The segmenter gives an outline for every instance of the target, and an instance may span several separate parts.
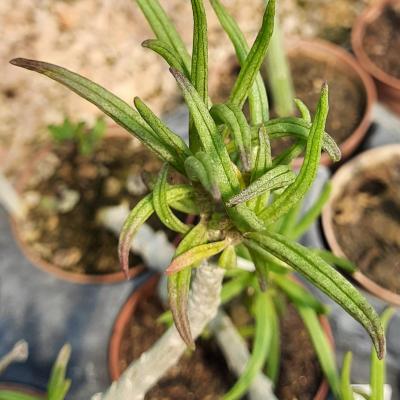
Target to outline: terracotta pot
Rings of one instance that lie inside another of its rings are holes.
[[[375,165],[381,163],[394,156],[400,157],[400,144],[380,147],[363,152],[352,160],[341,167],[334,175],[331,181],[332,185],[332,190],[330,198],[322,213],[322,224],[323,232],[330,248],[336,256],[346,257],[345,253],[338,241],[336,235],[333,222],[333,205],[336,199],[341,196],[349,181],[353,179],[354,175],[360,171],[370,169]],[[388,303],[398,306],[400,306],[400,295],[397,294],[379,285],[366,276],[361,271],[357,271],[351,276],[357,283],[371,294]]]
[[[0,383],[0,391],[3,390],[10,390],[18,392],[18,393],[27,395],[34,396],[44,399],[45,399],[45,394],[34,389],[25,387],[25,386],[17,384],[9,383],[11,384],[4,384]]]
[[[20,227],[17,221],[12,218],[10,220],[13,234],[21,250],[27,259],[34,265],[46,272],[51,274],[60,279],[71,282],[81,284],[110,284],[124,281],[126,278],[122,271],[99,275],[89,275],[66,271],[41,258],[32,248],[24,243],[21,237]],[[31,176],[32,170],[32,165],[38,162],[51,151],[49,146],[42,149],[31,162],[28,168],[23,171],[17,184],[17,190],[21,192]],[[114,124],[109,126],[106,135],[109,137],[129,137],[127,133],[121,128]],[[145,270],[145,266],[140,264],[130,269],[130,278],[135,278]]]
[[[365,50],[363,44],[364,37],[367,26],[374,22],[382,13],[387,5],[396,3],[400,4],[400,0],[381,0],[367,9],[356,21],[353,27],[351,39],[354,52],[361,65],[367,72],[373,76],[377,84],[379,98],[383,102],[396,113],[400,114],[400,79],[393,77],[379,67],[370,59]]]
[[[289,57],[299,54],[299,57],[308,57],[312,59],[319,60],[329,63],[336,69],[340,70],[345,74],[351,76],[358,84],[365,97],[365,109],[362,117],[357,127],[354,131],[340,146],[342,154],[342,159],[349,157],[361,142],[365,136],[371,124],[372,118],[372,107],[376,100],[376,89],[373,81],[369,76],[358,64],[354,57],[340,47],[331,43],[320,40],[299,40],[301,39],[289,43],[288,50]],[[333,164],[328,155],[324,152],[321,158],[321,162],[324,166]],[[300,166],[303,159],[299,159],[294,161],[296,166]]]
[[[121,376],[122,372],[120,368],[119,355],[123,336],[126,328],[130,322],[141,301],[149,298],[154,295],[155,290],[159,280],[159,275],[153,276],[137,290],[134,292],[122,308],[116,319],[109,344],[109,372],[111,380],[115,381]],[[321,315],[320,322],[322,327],[332,347],[334,347],[334,340],[331,328],[327,317]],[[329,387],[328,382],[324,378],[313,400],[324,400],[327,398],[329,391]]]

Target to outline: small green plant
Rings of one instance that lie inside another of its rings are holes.
[[[191,0],[194,19],[193,50],[191,57],[182,40],[158,0],[136,0],[156,35],[156,39],[145,41],[143,45],[161,55],[168,64],[190,111],[189,146],[171,130],[137,97],[134,101],[135,109],[99,85],[75,73],[58,66],[38,61],[18,58],[11,61],[14,65],[38,72],[59,82],[94,104],[158,155],[165,163],[152,192],[140,201],[131,212],[121,232],[119,250],[122,267],[128,276],[128,258],[130,245],[140,227],[154,212],[167,227],[183,235],[174,258],[167,269],[169,300],[175,325],[185,343],[193,349],[194,339],[188,313],[192,271],[199,267],[199,282],[193,282],[192,291],[200,291],[199,284],[205,284],[206,273],[200,274],[204,261],[219,254],[217,275],[223,267],[233,277],[223,288],[222,299],[229,290],[236,292],[253,285],[255,275],[260,284],[255,299],[256,326],[252,358],[241,379],[227,398],[238,399],[257,371],[263,367],[266,354],[277,336],[267,322],[273,319],[273,292],[277,286],[296,304],[325,363],[324,369],[337,396],[339,392],[332,359],[322,354],[327,345],[316,321],[322,306],[288,278],[291,272],[297,271],[341,306],[367,329],[375,346],[378,358],[382,358],[385,351],[385,338],[379,317],[361,294],[331,265],[335,260],[297,243],[297,239],[319,212],[327,196],[327,192],[302,219],[298,220],[298,211],[317,174],[322,150],[326,151],[334,162],[340,160],[340,151],[325,129],[328,110],[328,86],[324,83],[314,118],[301,100],[295,100],[301,116],[270,119],[266,89],[259,71],[263,63],[273,31],[275,15],[275,0],[268,0],[261,27],[253,45],[249,48],[237,24],[218,0],[210,0],[219,21],[233,43],[241,68],[226,104],[213,104],[208,94],[208,55],[207,22],[203,0]],[[282,137],[294,138],[294,145],[272,158],[271,142]],[[238,272],[236,260],[238,254],[254,262],[256,273],[251,275]],[[121,385],[115,383],[104,398],[115,398],[116,393],[126,393],[132,383],[124,385],[135,372],[127,372]],[[187,184],[170,185],[167,174],[172,167],[187,179]],[[173,209],[198,217],[194,227],[178,219]],[[291,167],[291,160],[303,153],[304,161],[298,173]],[[250,116],[246,117],[242,110],[248,100]],[[155,374],[149,360],[146,371]],[[276,363],[270,361],[271,369],[276,372]],[[219,285],[214,286],[203,290],[219,290]],[[271,332],[267,341],[264,332]],[[159,365],[157,357],[153,357],[155,363]]]
[[[55,142],[60,143],[70,142],[77,146],[79,153],[86,156],[92,154],[100,143],[104,135],[106,127],[106,124],[103,118],[97,118],[93,127],[88,127],[85,122],[72,122],[69,118],[65,118],[62,124],[48,126],[49,133]]]
[[[68,392],[71,385],[71,381],[65,377],[68,363],[70,358],[71,350],[70,345],[66,344],[61,349],[53,366],[47,388],[46,400],[64,400]],[[0,400],[43,400],[42,397],[21,393],[16,390],[0,390]]]
[[[345,356],[343,362],[340,387],[341,393],[341,399],[346,400],[354,400],[354,394],[357,393],[367,400],[384,400],[384,387],[386,380],[386,367],[384,359],[379,360],[376,354],[372,349],[371,353],[370,376],[370,393],[364,393],[363,391],[356,389],[351,386],[351,375],[352,353],[348,352]],[[395,311],[393,308],[387,308],[382,314],[381,319],[385,330],[386,330]]]

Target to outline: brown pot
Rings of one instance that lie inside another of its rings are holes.
[[[55,276],[60,279],[71,282],[81,284],[110,284],[124,281],[126,278],[122,271],[100,275],[87,275],[74,272],[65,271],[58,267],[43,259],[33,250],[22,241],[19,224],[15,219],[11,218],[10,221],[13,234],[21,250],[27,259],[34,265],[42,270]],[[22,191],[32,172],[32,165],[40,161],[50,150],[50,146],[40,151],[30,163],[28,168],[23,171],[17,184],[17,190]],[[127,133],[118,126],[113,124],[108,129],[106,133],[107,137],[126,137]],[[144,265],[137,265],[130,269],[130,277],[134,278],[143,272],[145,268]]]
[[[363,116],[359,124],[352,134],[340,145],[343,160],[350,156],[361,142],[365,136],[371,124],[372,118],[372,108],[376,100],[376,89],[373,81],[370,77],[359,65],[354,57],[340,47],[331,43],[320,40],[303,40],[299,39],[290,43],[288,49],[288,55],[292,56],[297,54],[301,57],[307,56],[312,59],[322,60],[331,64],[336,68],[341,70],[345,74],[353,77],[354,81],[359,83],[360,90],[365,94],[365,108]],[[328,155],[324,152],[321,158],[321,163],[326,166],[333,164]],[[295,165],[300,166],[303,159],[295,160]]]
[[[345,253],[341,247],[337,239],[333,223],[333,216],[332,207],[336,198],[340,196],[349,181],[352,180],[354,175],[361,170],[366,169],[370,169],[373,165],[381,163],[394,155],[400,157],[400,144],[379,147],[362,153],[349,162],[343,165],[334,175],[331,181],[332,185],[332,190],[330,198],[322,213],[322,224],[323,232],[327,240],[329,246],[335,255],[342,257],[346,257]],[[357,271],[351,276],[359,285],[373,295],[386,302],[400,307],[400,295],[397,294],[379,285],[366,276],[361,271]]]
[[[152,277],[137,290],[134,292],[122,308],[116,319],[109,344],[109,361],[108,359],[110,377],[113,382],[121,376],[122,372],[120,368],[119,357],[122,340],[126,327],[130,322],[141,300],[147,299],[153,295],[159,280],[159,276],[157,275]],[[328,319],[324,316],[320,316],[320,323],[332,347],[334,347],[334,341],[332,331]],[[324,400],[327,398],[329,391],[329,387],[328,382],[324,378],[313,400]]]
[[[367,26],[374,22],[382,13],[384,9],[387,5],[396,3],[399,4],[399,0],[381,0],[367,9],[356,21],[353,27],[351,39],[353,49],[357,58],[364,69],[373,76],[377,84],[379,98],[383,102],[396,113],[400,114],[400,79],[393,77],[376,65],[368,56],[363,46],[363,40]]]
[[[45,399],[45,394],[36,390],[20,385],[16,384],[0,384],[0,391],[3,390],[10,390],[18,392],[18,393],[37,397],[43,399]]]

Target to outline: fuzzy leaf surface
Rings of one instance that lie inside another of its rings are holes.
[[[284,236],[266,231],[262,233],[247,233],[245,242],[246,246],[261,253],[267,252],[278,258],[300,273],[337,303],[363,326],[369,334],[375,346],[379,358],[383,358],[385,351],[385,338],[382,326],[379,317],[363,296],[339,273],[314,253],[306,248],[297,243],[289,241]]]
[[[190,288],[191,274],[191,268],[186,268],[181,271],[168,276],[168,290],[169,302],[175,325],[182,339],[189,347],[194,348],[194,343],[190,329],[190,325],[187,313],[188,309],[188,301]],[[180,243],[176,251],[176,258],[188,251],[193,247],[201,244],[207,241],[207,227],[201,220],[200,223],[190,230]]]

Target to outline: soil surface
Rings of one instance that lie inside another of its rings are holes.
[[[331,63],[308,57],[304,56],[289,59],[294,83],[296,96],[306,104],[314,116],[320,95],[322,85],[326,80],[329,85],[329,99],[330,107],[326,130],[335,140],[339,144],[343,143],[354,131],[360,123],[366,107],[365,96],[361,89],[361,85],[351,76],[345,74]],[[223,102],[227,100],[240,68],[234,56],[232,56],[221,72],[218,90],[215,94],[213,100],[217,102]],[[273,154],[278,154],[292,143],[288,138],[273,141]],[[274,116],[273,104],[271,115]]]
[[[372,23],[367,26],[363,40],[363,45],[367,54],[376,65],[388,74],[398,79],[400,79],[400,7],[400,2],[395,6],[387,6],[379,17]]]
[[[317,392],[323,377],[315,351],[308,333],[299,315],[292,305],[288,304],[283,307],[283,311],[280,318],[281,344],[281,360],[279,376],[276,391],[279,400],[312,400]],[[245,305],[235,300],[231,305],[229,311],[232,319],[236,326],[241,327],[245,327],[252,323],[252,319]]]
[[[217,400],[235,383],[217,347],[210,341],[198,340],[195,353],[185,353],[177,365],[170,370],[166,375],[146,396],[145,400]],[[125,331],[120,350],[120,362],[121,370],[125,370],[131,361],[139,357],[142,353],[150,348],[166,329],[165,325],[157,322],[157,318],[163,311],[161,304],[155,298],[141,302],[132,320],[132,324]]]
[[[323,377],[315,351],[308,333],[299,315],[293,306],[288,306],[280,321],[282,350],[281,348],[281,357],[280,373],[276,391],[279,400],[312,400],[317,392]]]
[[[84,274],[102,274],[120,271],[117,251],[118,241],[116,236],[97,223],[96,216],[99,209],[109,206],[115,206],[127,201],[131,209],[148,191],[145,176],[155,176],[162,164],[156,157],[140,146],[135,147],[131,138],[127,137],[106,137],[100,147],[90,156],[79,155],[74,145],[70,144],[56,145],[35,163],[32,174],[25,184],[24,197],[29,206],[29,212],[25,222],[20,226],[21,239],[40,257],[64,270]],[[150,222],[154,229],[162,229],[158,219],[154,217]],[[137,256],[131,258],[131,265],[137,265],[141,260]]]
[[[335,140],[339,144],[345,141],[358,126],[365,110],[365,95],[360,89],[360,84],[356,82],[353,76],[346,75],[338,68],[328,62],[314,59],[307,57],[298,57],[290,60],[296,95],[299,98],[310,108],[312,115],[314,115],[320,94],[321,87],[324,81],[327,81],[329,85],[329,100],[330,108],[327,123],[327,131]]]
[[[363,273],[380,285],[400,295],[400,163],[400,159],[396,157],[389,160],[384,164],[375,165],[370,169],[358,173],[347,183],[345,191],[333,202],[333,220],[335,235],[346,256],[357,265]]]

